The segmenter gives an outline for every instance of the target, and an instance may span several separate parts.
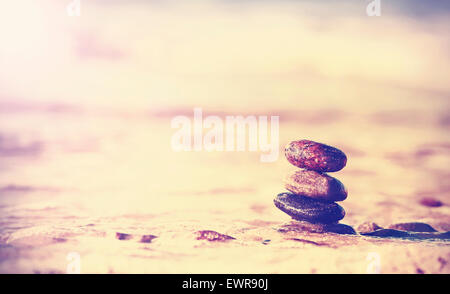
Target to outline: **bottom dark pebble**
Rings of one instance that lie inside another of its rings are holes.
[[[328,224],[315,223],[311,223],[304,221],[291,221],[290,223],[283,225],[276,230],[282,233],[292,231],[299,232],[322,233],[327,233],[346,234],[355,235],[356,233],[352,227],[348,225],[338,223]]]
[[[327,202],[314,199],[300,195],[285,192],[278,194],[274,200],[274,203],[276,207],[298,221],[304,221],[316,223],[325,223],[332,224],[344,218],[345,212],[341,206],[333,202]]]
[[[345,224],[341,224],[337,223],[339,224],[327,224],[324,226],[326,231],[333,233],[342,234],[346,234],[355,235],[356,233],[356,231],[350,226]]]

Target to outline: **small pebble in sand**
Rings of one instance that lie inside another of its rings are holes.
[[[380,229],[384,229],[377,224],[373,222],[364,222],[357,227],[357,231],[362,234],[367,233],[373,232]]]
[[[219,233],[215,231],[209,230],[201,230],[203,231],[198,231],[195,233],[197,241],[198,240],[203,240],[212,241],[225,242],[230,240],[234,240],[236,238],[223,234]]]
[[[347,157],[341,150],[324,144],[307,140],[293,141],[285,147],[285,156],[290,163],[297,167],[320,172],[333,172],[338,171],[345,167],[347,161]]]
[[[450,240],[450,232],[409,232],[400,230],[390,229],[381,229],[373,232],[367,233],[361,233],[361,235],[376,237],[391,238],[399,238],[413,240]]]
[[[381,229],[366,233],[361,233],[359,234],[367,236],[384,237],[388,237],[405,238],[410,236],[410,233],[403,231],[391,229]]]
[[[347,197],[347,191],[343,184],[337,179],[326,174],[308,170],[298,170],[293,173],[288,175],[285,179],[285,188],[295,194],[321,200],[333,202],[334,201],[344,201]]]
[[[153,235],[142,235],[141,239],[140,240],[141,243],[151,243],[153,239],[157,238],[157,236]]]
[[[153,235],[142,235],[139,239],[135,238],[138,236],[134,235],[125,233],[116,232],[116,236],[115,234],[116,239],[121,240],[128,240],[135,239],[142,243],[151,243],[153,239],[157,238],[157,236]]]
[[[428,240],[432,239],[437,240],[450,240],[450,231],[446,232],[411,232],[412,236],[418,239],[425,240],[429,239]]]
[[[388,227],[389,229],[393,229],[406,231],[415,232],[438,232],[433,227],[428,224],[424,223],[416,222],[411,222],[409,223],[403,223],[393,224]]]
[[[297,195],[290,193],[280,193],[274,200],[275,206],[292,217],[297,220],[322,223],[333,223],[339,221],[345,216],[345,212],[343,208],[337,204],[332,202],[326,202],[299,195]]]
[[[440,201],[436,199],[428,197],[421,199],[420,204],[425,205],[423,206],[434,207],[439,207],[443,206],[443,203]]]
[[[116,239],[121,240],[129,240],[133,238],[133,235],[129,234],[116,232]]]

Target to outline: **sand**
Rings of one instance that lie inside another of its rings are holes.
[[[277,193],[284,191],[282,178],[293,168],[282,155],[275,163],[260,163],[258,152],[174,152],[168,147],[171,133],[170,118],[137,117],[133,119],[85,114],[68,117],[69,113],[27,113],[27,119],[36,121],[17,128],[23,112],[19,111],[2,120],[2,125],[17,129],[9,140],[2,134],[2,150],[0,258],[0,273],[65,273],[73,262],[70,252],[80,256],[81,273],[365,273],[370,272],[393,273],[449,273],[450,241],[420,241],[298,232],[279,232],[280,227],[291,219],[273,206],[273,199]],[[323,141],[340,148],[348,154],[348,164],[342,171],[332,174],[345,184],[349,192],[347,200],[340,203],[348,213],[341,222],[355,227],[366,221],[373,221],[383,227],[406,221],[426,222],[440,231],[448,231],[450,224],[449,192],[446,182],[448,175],[448,142],[439,137],[441,129],[434,127],[424,128],[367,123],[354,124],[351,119],[344,117],[333,122],[336,133],[316,137],[326,125],[289,121],[280,125],[280,144],[302,137]],[[368,128],[370,124],[376,132],[370,133],[381,143],[370,148],[358,137],[341,137],[342,133]],[[195,239],[198,230],[212,230],[236,238],[225,242],[213,242]],[[443,207],[428,207],[419,203],[424,196],[441,200]],[[158,236],[150,243],[140,243],[143,234]],[[432,143],[424,142],[424,136],[435,137]],[[117,238],[117,233],[130,234],[128,238]],[[28,140],[19,141],[15,134],[20,134]]]

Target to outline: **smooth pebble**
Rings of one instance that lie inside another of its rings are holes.
[[[275,206],[296,220],[305,221],[316,223],[333,223],[339,221],[345,216],[345,212],[342,207],[335,203],[326,202],[290,193],[280,193],[274,200]]]
[[[341,182],[335,178],[325,174],[314,171],[304,170],[298,170],[293,173],[288,175],[285,179],[285,188],[295,194],[310,197],[315,199],[333,202],[334,201],[344,201],[347,197],[347,190]]]
[[[299,141],[294,141],[288,144],[285,149],[285,156],[290,163],[297,167],[320,172],[335,172],[340,170],[345,167],[347,161],[347,157],[341,150],[324,144],[315,142],[308,140],[301,140]]]

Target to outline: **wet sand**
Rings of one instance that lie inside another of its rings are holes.
[[[282,178],[293,169],[281,153],[279,160],[273,163],[260,163],[259,152],[173,152],[169,146],[171,134],[170,118],[156,118],[151,115],[125,119],[112,115],[78,114],[19,111],[2,117],[1,156],[2,163],[1,192],[0,271],[4,273],[65,272],[68,264],[67,253],[76,252],[81,256],[82,273],[186,273],[365,273],[373,270],[370,266],[373,252],[379,255],[381,273],[449,273],[450,245],[449,241],[420,241],[298,232],[279,232],[280,226],[289,222],[289,217],[274,207],[273,199],[277,193],[284,191]],[[449,170],[449,141],[442,139],[445,128],[431,124],[420,128],[403,123],[393,124],[373,123],[370,115],[355,123],[355,118],[345,116],[333,122],[334,133],[322,132],[329,124],[280,119],[280,151],[289,140],[306,137],[337,146],[347,153],[349,159],[346,168],[334,175],[344,182],[349,192],[347,200],[341,203],[347,214],[342,222],[355,228],[364,221],[372,221],[383,227],[396,223],[411,221],[426,222],[441,232],[450,230],[449,190],[446,186]],[[196,231],[211,230],[236,238],[223,242],[197,240]],[[441,207],[428,207],[419,203],[423,197],[431,197],[442,202]],[[352,134],[369,134],[375,144],[370,146],[364,138]],[[25,116],[34,122],[19,127],[20,121]],[[147,243],[141,241],[143,235],[158,236]],[[116,233],[132,235],[121,238]]]

